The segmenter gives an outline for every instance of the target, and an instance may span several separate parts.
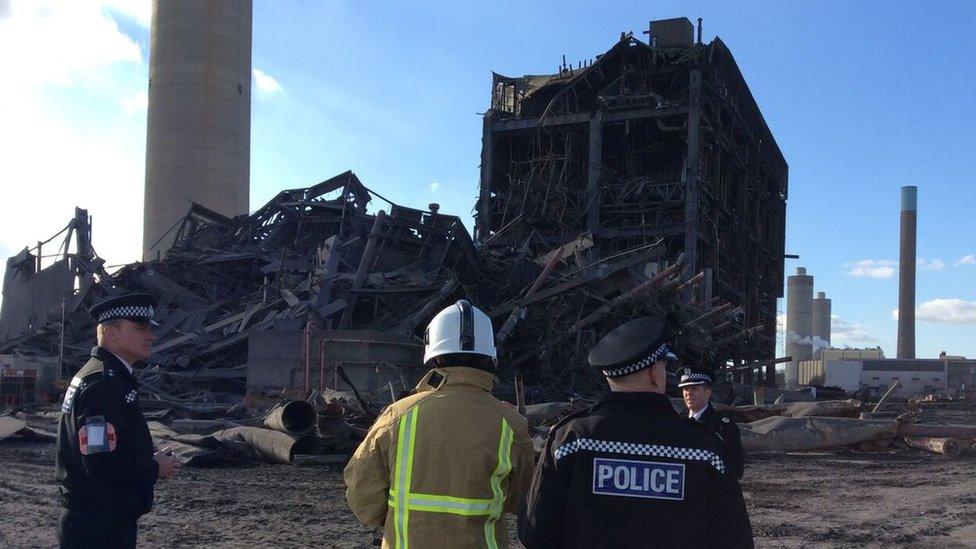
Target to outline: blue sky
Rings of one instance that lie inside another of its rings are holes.
[[[976,40],[976,3],[860,2],[622,2],[596,3],[336,2],[254,0],[253,67],[256,72],[252,108],[251,204],[253,210],[283,188],[307,186],[352,168],[369,187],[395,201],[420,208],[434,202],[469,221],[477,190],[482,118],[489,101],[491,70],[508,75],[551,72],[561,60],[589,59],[611,47],[623,30],[641,37],[650,19],[684,16],[704,19],[704,40],[720,36],[732,50],[791,168],[786,250],[802,258],[787,261],[788,272],[804,265],[833,301],[835,344],[880,347],[893,357],[896,332],[899,186],[919,186],[918,355],[935,357],[940,350],[976,357],[976,132]],[[136,260],[141,250],[149,0],[0,0],[0,148],[5,157],[0,164],[0,255],[5,256],[60,229],[78,204],[93,213],[95,246],[110,265]]]

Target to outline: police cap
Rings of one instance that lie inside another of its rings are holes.
[[[678,357],[673,353],[668,344],[669,333],[665,315],[649,317],[641,317],[630,321],[616,328],[603,337],[591,351],[588,357],[589,364],[609,378],[617,378],[629,375],[651,367],[660,360],[677,361]]]
[[[692,366],[681,369],[681,375],[678,386],[679,388],[689,386],[712,384],[712,379],[711,370],[707,368],[699,366]]]
[[[89,312],[97,324],[117,319],[125,319],[154,326],[160,326],[154,320],[156,301],[155,297],[147,293],[131,293],[107,298],[97,302],[90,307]]]

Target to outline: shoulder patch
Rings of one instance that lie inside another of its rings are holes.
[[[102,416],[95,416],[87,419],[86,424],[80,428],[78,435],[79,448],[81,455],[91,455],[99,453],[106,453],[115,451],[117,444],[117,436],[114,426],[110,423],[105,421]]]

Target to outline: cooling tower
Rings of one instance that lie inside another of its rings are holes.
[[[143,252],[143,259],[153,259],[168,249],[176,233],[174,226],[187,213],[192,201],[224,215],[231,216],[249,213],[250,104],[252,0],[154,0],[151,24]]]
[[[825,296],[825,292],[818,292],[816,297],[812,301],[812,335],[814,339],[818,339],[828,344],[830,343],[831,327],[831,300]],[[814,359],[820,354],[815,352]]]
[[[917,186],[903,186],[901,191],[900,236],[899,265],[899,294],[897,348],[897,359],[915,359],[915,309],[916,287],[916,241],[917,219]]]
[[[813,329],[813,314],[812,307],[814,278],[806,273],[806,268],[798,267],[795,275],[787,277],[787,319],[785,349],[787,355],[792,356],[792,360],[785,365],[785,382],[788,387],[795,387],[798,381],[797,372],[797,362],[812,359],[811,337]]]

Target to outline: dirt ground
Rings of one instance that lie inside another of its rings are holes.
[[[878,454],[858,454],[850,452],[752,456],[742,483],[750,514],[758,547],[976,547],[976,455],[953,460],[915,450]],[[155,511],[140,520],[140,547],[279,547],[354,548],[378,546],[377,533],[360,526],[345,506],[340,467],[302,468],[280,465],[258,465],[243,467],[184,469],[181,477],[158,485]],[[49,443],[8,439],[0,443],[0,547],[54,547],[55,525],[59,511],[55,503],[56,488],[52,480],[54,446]]]

